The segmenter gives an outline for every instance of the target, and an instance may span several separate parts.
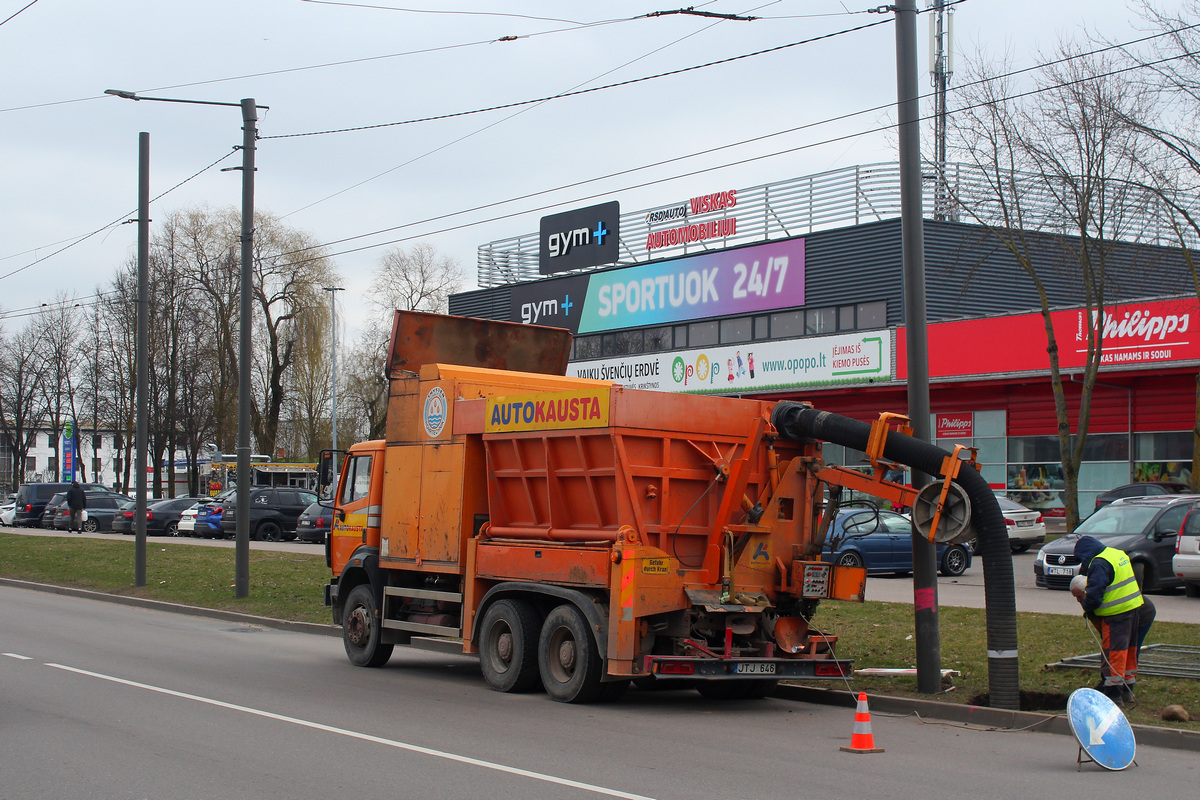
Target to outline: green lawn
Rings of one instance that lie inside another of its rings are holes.
[[[296,621],[329,623],[329,611],[323,605],[323,585],[330,576],[322,554],[250,551],[250,596],[243,600],[234,599],[234,550],[151,541],[147,545],[147,587],[133,587],[134,549],[132,538],[96,539],[0,534],[0,576]],[[1023,613],[1017,615],[1021,688],[1026,710],[1062,711],[1066,695],[1075,688],[1094,685],[1099,677],[1093,670],[1045,670],[1045,665],[1069,656],[1098,652],[1099,646],[1081,616]],[[821,605],[813,623],[827,633],[838,635],[837,655],[855,660],[855,667],[905,668],[915,666],[914,626],[911,604],[872,602],[861,604],[827,601]],[[948,690],[934,698],[916,693],[915,677],[857,677],[853,689],[879,694],[920,697],[956,703],[978,702],[988,689],[984,610],[942,606],[939,612],[942,668],[961,671]],[[1148,676],[1139,680],[1138,705],[1125,708],[1130,722],[1200,730],[1200,681]],[[1200,626],[1159,622],[1151,631],[1149,642],[1193,645],[1200,642]],[[1164,723],[1156,716],[1167,703],[1181,703],[1194,716],[1191,723]]]

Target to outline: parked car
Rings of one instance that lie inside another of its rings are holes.
[[[1200,503],[1190,508],[1176,538],[1175,551],[1172,560],[1172,570],[1176,578],[1182,581],[1187,597],[1200,597]]]
[[[86,517],[81,524],[82,530],[91,532],[112,530],[114,519],[119,515],[122,504],[131,501],[126,496],[107,492],[86,492]],[[61,530],[70,530],[70,510],[65,501],[57,506],[52,523],[53,528]]]
[[[868,574],[909,573],[913,570],[911,522],[908,517],[895,512],[870,508],[842,508],[831,524],[821,560],[842,565],[867,567]],[[948,577],[961,575],[971,566],[971,550],[963,544],[937,545],[937,561],[940,572]]]
[[[164,498],[147,503],[146,510],[146,535],[158,535],[173,536],[177,535],[180,517],[184,510],[193,507],[201,499],[197,497],[183,497],[179,498]]]
[[[41,525],[44,511],[47,504],[55,494],[64,493],[70,487],[70,482],[50,482],[46,483],[24,483],[19,487],[15,500],[14,525],[18,527],[37,527]],[[81,484],[86,491],[107,491],[107,487],[100,484],[85,483]]]
[[[202,498],[188,508],[184,509],[181,513],[178,525],[178,535],[197,536],[195,525],[197,516],[201,507],[208,504],[209,498]]]
[[[298,518],[296,530],[298,539],[307,542],[324,543],[331,527],[333,511],[332,506],[323,506],[318,502],[307,507]]]
[[[208,503],[200,507],[197,511],[195,526],[195,535],[199,537],[220,539],[226,537],[221,522],[226,503],[236,503],[236,489],[227,489],[210,499]]]
[[[15,511],[15,500],[0,505],[0,524],[7,526],[12,526],[14,521]]]
[[[257,541],[272,541],[295,538],[298,518],[305,509],[319,499],[314,492],[291,487],[251,487],[249,504],[250,514],[249,525],[251,538]],[[226,536],[233,536],[236,532],[236,503],[227,503],[220,524]]]
[[[1034,563],[1035,585],[1045,588],[1068,589],[1072,577],[1079,573],[1080,563],[1073,551],[1076,542],[1081,535],[1093,536],[1107,546],[1121,550],[1129,555],[1135,576],[1144,591],[1154,591],[1179,586],[1181,582],[1174,574],[1171,563],[1176,547],[1177,535],[1190,508],[1200,499],[1200,495],[1185,495],[1173,494],[1118,499],[1096,511],[1081,523],[1074,532],[1050,543],[1040,549]]]
[[[44,529],[53,529],[55,520],[59,513],[60,508],[66,508],[66,491],[56,493],[48,500],[43,509],[41,518],[38,526]]]
[[[1002,496],[997,496],[997,500],[1004,517],[1011,551],[1015,554],[1027,552],[1034,544],[1040,545],[1045,541],[1046,527],[1041,513],[1027,508]],[[979,554],[978,540],[974,540],[972,553]]]
[[[133,519],[136,507],[136,500],[128,499],[119,502],[117,511],[111,524],[111,531],[115,533],[129,534],[134,533],[133,528]]]
[[[1168,495],[1190,493],[1190,487],[1185,483],[1170,481],[1157,481],[1155,482],[1143,482],[1128,484],[1111,489],[1097,496],[1094,510],[1097,510],[1120,498]]]

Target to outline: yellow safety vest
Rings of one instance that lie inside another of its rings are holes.
[[[1093,612],[1099,616],[1110,616],[1133,610],[1143,605],[1144,601],[1133,571],[1128,555],[1122,551],[1114,548],[1106,548],[1096,555],[1112,565],[1114,572],[1114,578],[1104,593],[1101,603]]]

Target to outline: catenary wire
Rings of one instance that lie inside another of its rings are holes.
[[[712,152],[816,126],[829,121],[834,121],[891,107],[891,103],[862,111],[850,113],[826,120],[819,121],[783,131],[673,159],[579,182],[489,204],[425,219],[420,221],[414,222],[335,240],[295,251],[290,251],[281,255],[292,255],[310,250],[399,230],[501,205],[512,202],[606,179]],[[776,156],[795,152],[813,147],[845,140],[890,129],[893,125],[890,124],[780,151],[695,171],[675,176],[671,179],[679,179]],[[1106,46],[1083,53],[1067,56],[1061,59],[1017,70],[995,77],[1002,78],[1017,75],[1074,59],[1086,57],[1110,50],[1126,47],[1164,36],[1200,27],[1200,23],[1182,27],[1121,43]],[[1111,72],[1054,85],[1042,87],[1007,97],[1006,100],[1016,99],[1069,85],[1136,69],[1145,68],[1196,54],[1190,53],[1166,58],[1147,64],[1138,64]],[[426,236],[444,233],[480,224],[484,224],[562,205],[562,201],[535,209],[521,211],[429,232],[421,235]],[[405,242],[418,237],[408,236],[384,242],[323,255],[320,258],[332,257]],[[957,91],[975,85],[986,79],[953,87]],[[644,187],[662,181],[653,181],[624,188],[625,190]],[[1,279],[27,268],[32,264],[4,275],[0,275]],[[35,264],[57,254],[60,250],[34,262]],[[602,195],[594,194],[581,199],[589,199]],[[918,121],[927,121],[931,116],[924,116]],[[98,231],[84,237],[77,242],[95,235]],[[117,223],[111,223],[100,231],[110,227]],[[611,194],[611,190],[600,194]]]

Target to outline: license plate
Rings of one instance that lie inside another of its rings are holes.
[[[767,674],[772,675],[776,673],[776,664],[767,662],[745,662],[736,664],[735,674]]]
[[[1029,527],[1033,525],[1033,520],[1018,520],[1016,524],[1019,527]]]
[[[1046,569],[1047,575],[1058,576],[1072,576],[1076,573],[1074,567],[1068,566],[1047,566]]]

